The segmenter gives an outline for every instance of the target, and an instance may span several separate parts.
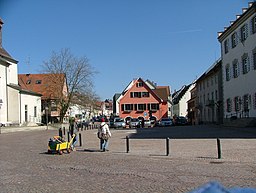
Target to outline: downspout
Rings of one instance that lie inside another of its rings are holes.
[[[20,107],[19,111],[21,112],[19,112],[20,118],[19,122],[21,126],[22,111],[21,110],[22,106],[21,101],[21,90],[19,93],[20,102],[19,100]]]
[[[6,84],[6,109],[7,115],[6,113],[7,118],[6,116],[7,120],[7,123],[9,121],[9,117],[8,114],[9,116],[8,103],[8,99],[9,95],[8,92],[7,79],[7,66],[5,66],[5,70]]]

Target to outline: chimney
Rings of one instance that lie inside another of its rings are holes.
[[[0,48],[2,48],[2,28],[3,22],[1,18],[0,19]]]

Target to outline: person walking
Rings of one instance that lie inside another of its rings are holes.
[[[78,120],[73,118],[72,119],[72,120],[70,124],[70,134],[72,139],[73,135],[75,135],[74,139],[71,145],[71,149],[74,151],[76,151],[75,147],[78,142]]]
[[[106,151],[110,151],[108,149],[109,143],[109,139],[111,136],[111,132],[110,132],[108,124],[106,123],[104,118],[102,118],[101,121],[100,127],[98,131],[98,137],[100,140],[100,150],[104,152]]]

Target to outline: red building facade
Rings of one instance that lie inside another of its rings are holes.
[[[151,119],[158,120],[164,117],[168,117],[168,96],[169,88],[168,86],[164,87],[159,87],[150,88],[150,85],[145,82],[140,78],[139,79],[133,80],[123,92],[119,102],[119,116],[127,120],[131,118],[147,119]]]

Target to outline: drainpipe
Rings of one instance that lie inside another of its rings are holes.
[[[19,111],[21,112],[19,112],[20,116],[20,121],[19,119],[20,126],[21,124],[22,113],[21,109],[22,111],[21,107],[22,109],[21,98],[21,90],[19,93],[20,102],[19,100],[20,107]]]
[[[8,114],[9,116],[8,103],[8,95],[9,97],[8,93],[7,80],[7,66],[5,66],[5,70],[6,84],[6,108],[7,116],[6,114],[7,118],[6,116],[7,120],[7,123],[9,121],[9,117]]]

